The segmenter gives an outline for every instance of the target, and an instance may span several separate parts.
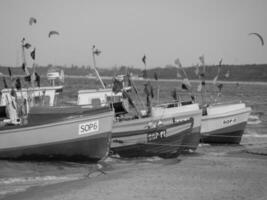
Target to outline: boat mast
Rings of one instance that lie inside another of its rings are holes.
[[[101,78],[99,74],[97,69],[96,68],[96,64],[95,55],[99,55],[100,53],[101,52],[97,49],[95,49],[95,45],[93,45],[92,50],[93,63],[93,67],[97,76],[97,77],[101,84],[104,90],[105,88],[105,87],[104,83]]]
[[[24,67],[26,68],[26,60],[24,46],[25,38],[23,38],[21,42],[22,44],[21,43],[22,52],[23,66]]]

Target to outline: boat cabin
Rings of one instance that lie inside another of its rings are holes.
[[[31,107],[37,105],[41,105],[52,106],[56,105],[57,99],[59,95],[63,92],[63,86],[49,86],[47,87],[43,87],[27,88],[23,88],[19,91],[18,92],[15,88],[14,90],[16,94],[16,99],[19,101],[23,101],[23,99],[27,99],[28,107]],[[1,105],[7,105],[7,102],[6,95],[11,93],[12,89],[8,88],[2,90],[1,103]]]

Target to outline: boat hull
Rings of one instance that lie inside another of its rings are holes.
[[[243,133],[246,126],[247,122],[251,109],[243,104],[236,104],[231,105],[221,105],[217,107],[211,108],[211,112],[206,115],[202,117],[201,128],[201,142],[206,143],[235,144],[239,144],[242,138]],[[235,108],[239,108],[236,111]]]
[[[216,130],[209,132],[210,133],[201,134],[201,139],[199,140],[203,143],[208,143],[227,144],[239,144],[241,141],[244,130],[246,126],[246,122],[243,122],[232,126]]]
[[[181,144],[182,148],[182,152],[195,151],[197,148],[199,144],[200,140],[200,130],[201,122],[202,112],[199,108],[199,105],[195,103],[196,104],[189,104],[187,105],[170,107],[162,108],[159,107],[155,109],[154,107],[152,110],[152,115],[156,116],[160,116],[163,118],[171,118],[175,120],[176,118],[180,116],[193,118],[193,126],[192,131],[185,134]]]
[[[112,140],[111,147],[112,153],[118,154],[124,157],[154,156],[158,156],[166,158],[171,157],[175,157],[180,154],[182,149],[181,146],[184,137],[187,133],[192,131],[193,121],[193,117],[188,119],[174,122],[172,120],[169,124],[164,123],[159,126],[153,128],[146,125],[152,123],[148,120],[142,119],[132,120],[135,122],[118,123],[114,125],[112,133]],[[157,123],[157,121],[152,121],[153,124]]]
[[[191,133],[187,133],[184,138],[182,142],[183,152],[194,151],[196,151],[200,142],[201,135],[200,134],[200,126],[198,126],[194,128],[193,129]]]
[[[111,111],[101,111],[101,113],[90,115],[91,114],[74,116],[69,119],[65,118],[56,122],[54,122],[36,125],[14,126],[0,131],[0,158],[3,159],[32,158],[50,158],[48,159],[57,158],[64,158],[83,159],[98,160],[106,156],[109,150],[113,117],[114,113]]]

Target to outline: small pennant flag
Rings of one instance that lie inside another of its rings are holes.
[[[29,21],[29,25],[36,24],[37,23],[37,19],[33,17],[30,17]]]
[[[189,90],[191,87],[191,85],[188,79],[186,77],[184,80],[183,78],[182,85],[182,89]]]
[[[25,81],[30,83],[31,81],[31,75],[28,75],[24,77],[24,79]]]
[[[17,90],[21,90],[22,87],[21,84],[20,78],[17,78],[15,81],[15,87]]]
[[[182,65],[178,57],[174,62],[177,66],[182,68]]]
[[[217,86],[219,90],[219,92],[221,92],[223,87],[223,84],[221,83],[217,85]]]
[[[23,45],[24,48],[29,49],[31,46],[31,44],[27,43]]]
[[[146,64],[146,55],[144,55],[142,59],[142,61],[144,64],[145,66]]]
[[[31,57],[34,61],[35,59],[35,47],[34,49],[30,54]]]
[[[22,64],[22,70],[26,73],[24,74],[29,75],[30,74],[26,66],[26,63],[24,61]]]
[[[93,52],[94,54],[98,56],[99,54],[100,56],[101,51],[97,49],[96,48]]]

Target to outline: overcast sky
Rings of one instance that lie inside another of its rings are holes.
[[[222,57],[223,63],[236,64],[267,63],[267,47],[261,45],[260,40],[254,35],[248,36],[249,32],[258,32],[267,40],[267,0],[262,0],[0,0],[0,65],[9,65],[13,66],[21,64],[21,55],[20,42],[23,37],[30,43],[36,47],[36,62],[41,65],[53,64],[68,65],[92,65],[91,47],[95,44],[103,53],[97,57],[97,66],[102,67],[108,67],[124,65],[138,67],[143,67],[141,57],[146,54],[148,68],[173,64],[177,57],[185,67],[199,62],[198,57],[203,54],[207,64],[217,64]],[[51,30],[56,30],[61,34],[49,38],[47,33]],[[31,26],[29,24],[29,17],[36,17],[37,23]]]

